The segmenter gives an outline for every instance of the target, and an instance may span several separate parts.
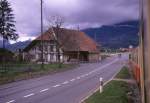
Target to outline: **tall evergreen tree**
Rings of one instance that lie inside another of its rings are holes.
[[[14,14],[12,13],[13,11],[10,4],[7,0],[1,0],[0,3],[0,35],[3,39],[3,47],[5,50],[5,41],[12,40],[16,40],[18,38],[18,34],[16,32],[14,17]]]

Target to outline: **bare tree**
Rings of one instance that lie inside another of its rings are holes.
[[[67,30],[63,29],[64,19],[63,17],[59,16],[54,16],[52,17],[51,17],[47,19],[49,24],[48,23],[48,28],[53,28],[55,36],[56,46],[57,58],[58,64],[59,62],[59,66],[60,68],[62,63],[61,60],[60,56],[61,58],[60,48],[63,48],[64,51],[64,48],[62,47],[71,47],[71,49],[73,45],[74,47],[77,51],[77,56],[78,62],[79,64],[80,54],[80,53],[78,45],[77,45],[79,40],[77,40],[77,39],[76,35],[77,36],[76,32],[74,32],[71,30]],[[50,29],[49,34],[51,34],[51,30]],[[78,27],[78,33],[79,31],[79,25]]]
[[[78,63],[80,63],[80,47],[78,45],[77,49],[78,53],[77,55]],[[80,31],[80,27],[79,24],[77,28],[78,32]],[[77,41],[77,40],[76,39],[76,41]]]
[[[55,36],[56,48],[57,56],[57,60],[59,64],[59,68],[63,67],[62,66],[61,63],[62,65],[61,61],[61,57],[60,59],[61,56],[60,49],[61,48],[63,43],[61,43],[59,42],[62,37],[61,35],[62,33],[62,29],[61,29],[64,23],[64,18],[63,18],[60,16],[55,16],[48,18],[48,24],[49,22],[48,28],[54,28],[55,29],[54,32]]]

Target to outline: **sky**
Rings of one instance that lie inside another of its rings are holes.
[[[125,21],[132,20],[136,20],[138,19],[139,1],[140,0],[43,0],[43,6],[44,30],[46,30],[49,26],[51,17],[55,16],[59,16],[62,17],[64,22],[63,27],[74,29],[78,29],[78,26],[82,29],[88,28],[99,27],[103,25],[109,25]],[[15,15],[16,24],[17,32],[18,32],[20,37],[18,41],[22,41],[30,39],[33,39],[39,35],[40,35],[40,0],[8,0],[10,3],[14,11],[13,12]]]

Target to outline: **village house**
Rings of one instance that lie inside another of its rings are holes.
[[[50,63],[55,62],[61,61],[62,62],[81,61],[92,62],[96,62],[100,61],[101,58],[97,43],[84,33],[80,31],[75,30],[71,30],[62,28],[59,28],[59,30],[55,28],[51,28],[42,35],[38,37],[34,40],[24,49],[23,56],[24,60],[30,61],[33,62],[41,62],[42,54],[42,47],[43,49],[43,56],[44,62]],[[43,44],[43,48],[42,46],[41,44]],[[42,39],[42,43],[41,41]]]

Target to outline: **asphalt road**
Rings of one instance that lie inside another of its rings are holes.
[[[81,66],[76,69],[71,70],[64,72],[38,78],[27,80],[12,83],[0,86],[0,103],[78,103],[91,93],[93,91],[97,88],[99,87],[99,77],[103,77],[104,82],[108,81],[114,77],[115,75],[127,61],[128,60],[128,56],[129,55],[125,54],[120,58],[118,56],[114,56],[103,61],[99,63],[89,63],[81,64]]]

